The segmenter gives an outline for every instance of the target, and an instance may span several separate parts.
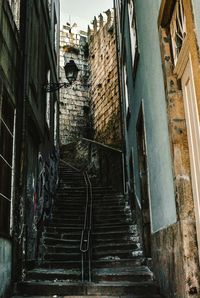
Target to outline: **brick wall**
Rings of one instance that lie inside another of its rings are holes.
[[[99,16],[98,20],[94,17],[93,25],[93,29],[89,31],[89,42],[91,81],[91,112],[93,121],[94,135],[94,139],[100,142],[116,146],[120,146],[121,139],[120,116],[120,107],[118,89],[118,76],[117,69],[116,46],[113,17],[113,11],[108,10],[106,13],[107,15],[107,19],[101,15]]]

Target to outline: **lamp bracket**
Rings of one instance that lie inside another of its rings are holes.
[[[44,85],[44,88],[46,92],[54,92],[62,88],[66,88],[72,85],[72,84],[66,82],[64,83],[49,83]]]

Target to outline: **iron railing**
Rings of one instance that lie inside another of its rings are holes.
[[[92,272],[91,268],[92,258],[92,229],[93,207],[93,200],[92,185],[87,171],[83,171],[83,175],[86,186],[86,200],[85,211],[83,227],[81,234],[80,244],[81,258],[81,276],[82,282],[87,281],[91,282],[92,278]],[[67,162],[62,159],[59,160],[67,166],[68,166],[72,169],[78,172],[80,172],[80,170],[73,166],[68,162]]]
[[[92,279],[92,272],[91,268],[92,258],[92,236],[91,238],[92,232],[92,227],[93,207],[93,199],[92,186],[88,173],[85,171],[83,174],[86,185],[86,202],[85,211],[84,222],[82,231],[81,236],[80,246],[81,256],[81,270],[82,282],[87,281],[87,279],[90,283]]]

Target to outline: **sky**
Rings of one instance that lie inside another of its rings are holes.
[[[70,24],[76,23],[79,25],[82,30],[87,30],[87,26],[91,24],[91,22],[94,18],[94,16],[96,16],[110,8],[113,8],[113,0],[60,0],[60,11],[61,27],[67,22],[72,23]]]

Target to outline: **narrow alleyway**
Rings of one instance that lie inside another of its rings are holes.
[[[64,157],[70,154],[64,150],[60,163],[59,174],[60,172],[59,187],[54,203],[52,218],[49,225],[45,226],[43,234],[40,242],[40,256],[37,267],[28,271],[26,278],[23,282],[19,282],[16,286],[16,295],[31,295],[49,296],[58,295],[68,296],[73,295],[101,296],[108,297],[113,296],[146,297],[156,298],[160,297],[158,288],[153,278],[153,274],[147,266],[147,261],[143,256],[143,252],[140,242],[134,215],[131,212],[128,202],[122,194],[114,190],[110,187],[103,187],[94,181],[91,190],[86,187],[86,177],[66,162]],[[88,258],[87,248],[89,243],[90,257]],[[81,247],[81,235],[83,235],[83,243]],[[82,254],[80,248],[87,252]],[[88,209],[86,206],[88,198]],[[92,215],[92,221],[89,220]],[[81,234],[83,230],[85,234]]]

